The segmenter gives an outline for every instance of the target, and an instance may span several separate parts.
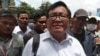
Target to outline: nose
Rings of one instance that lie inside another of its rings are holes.
[[[25,21],[27,21],[27,19],[22,20]]]
[[[44,25],[46,25],[46,23],[41,24]]]
[[[57,16],[55,20],[58,21],[60,21],[60,19],[61,21],[60,16]]]

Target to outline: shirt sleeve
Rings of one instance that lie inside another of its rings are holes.
[[[32,50],[32,46],[33,38],[31,38],[27,43],[25,47],[24,48],[22,55],[23,56],[33,56]]]

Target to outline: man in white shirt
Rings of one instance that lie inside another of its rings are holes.
[[[67,6],[66,6],[64,2],[59,1],[50,6],[49,10],[48,8],[47,16],[48,20],[47,18],[47,27],[48,31],[42,34],[40,34],[40,42],[38,50],[36,54],[36,56],[86,56],[82,47],[78,40],[74,38],[68,34],[67,34],[66,30],[67,30],[69,24],[69,20],[71,17],[71,13]],[[33,39],[35,38],[33,38],[29,40],[24,49],[23,52],[22,56],[34,56],[34,52],[32,52],[33,48],[32,50],[33,46],[32,47]]]
[[[22,35],[22,36],[32,30],[26,25],[28,25],[29,15],[26,11],[21,11],[19,12],[17,18],[18,16],[17,22],[18,20],[18,26],[16,26],[13,32],[13,33]]]

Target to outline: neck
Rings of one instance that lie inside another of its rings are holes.
[[[39,34],[44,32],[44,31],[38,28],[34,28],[35,31]]]
[[[83,33],[82,32],[82,29],[80,29],[72,27],[71,29],[74,33],[79,34]]]
[[[66,33],[55,33],[57,34],[54,33],[52,34],[54,38],[55,39],[59,42],[60,42],[66,38]]]
[[[27,29],[27,27],[25,26],[20,26],[20,29],[23,30],[21,31],[25,33]]]

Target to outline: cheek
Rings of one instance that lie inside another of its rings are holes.
[[[3,31],[4,28],[0,26],[0,32]]]
[[[22,19],[17,20],[21,23],[22,21],[23,23],[23,19]]]
[[[5,29],[5,26],[4,25],[0,25],[0,30]]]
[[[51,26],[51,20],[47,19],[46,24],[47,28],[50,28]]]
[[[36,22],[36,25],[39,27],[42,25],[38,22]]]
[[[64,24],[64,27],[65,29],[68,28],[69,24],[69,20],[65,20],[63,24]]]
[[[78,23],[78,21],[77,20],[73,20],[72,24],[75,25],[79,24]]]

